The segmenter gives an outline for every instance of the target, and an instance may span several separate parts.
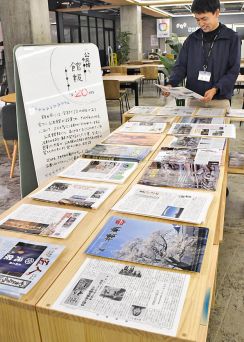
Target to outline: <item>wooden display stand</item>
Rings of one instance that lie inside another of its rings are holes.
[[[50,288],[37,305],[37,312],[42,339],[46,342],[86,341],[99,342],[115,341],[120,342],[130,341],[131,342],[155,342],[164,340],[171,341],[206,341],[211,298],[214,298],[214,292],[218,250],[219,241],[222,236],[222,228],[224,210],[218,215],[219,210],[223,205],[223,195],[226,190],[226,170],[225,157],[227,149],[225,149],[217,190],[214,194],[214,198],[205,222],[199,226],[209,227],[209,236],[201,271],[200,273],[191,273],[190,283],[180,321],[178,332],[176,337],[170,337],[124,327],[84,318],[53,310],[51,307],[54,303],[80,267],[86,258],[85,250],[101,229],[109,217],[113,215],[121,215],[121,213],[111,211],[98,226],[87,242],[83,245],[77,254],[65,270]],[[144,171],[143,169],[129,187],[127,191],[138,181]],[[161,146],[167,146],[172,137],[168,135]],[[122,215],[130,218],[143,219],[143,217],[135,215],[123,214]],[[149,221],[158,222],[158,219],[146,217]]]

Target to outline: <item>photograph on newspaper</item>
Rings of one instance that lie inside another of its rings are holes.
[[[73,163],[69,167],[59,174],[59,176],[63,177],[79,179],[88,180],[97,180],[109,182],[119,183],[123,183],[133,172],[137,167],[139,163],[133,162],[118,161],[100,160],[82,159],[78,159]]]
[[[236,138],[236,129],[235,125],[231,124],[199,124],[179,123],[174,123],[170,129],[168,133],[168,134],[177,135],[203,136],[229,138]]]
[[[149,221],[140,219],[132,219],[122,216],[112,216],[107,221],[101,230],[86,250],[85,253],[92,255],[119,260],[121,260],[172,269],[200,272],[208,235],[208,228],[203,228],[183,225]]]
[[[105,144],[97,144],[81,156],[84,158],[106,159],[111,160],[123,161],[139,162],[146,158],[149,153],[151,152],[151,148],[142,146],[121,145]]]
[[[224,122],[225,119],[220,117],[182,117],[180,121],[180,123],[184,123],[201,124],[224,124],[225,120]]]
[[[34,199],[42,201],[64,204],[93,209],[97,209],[110,195],[115,189],[117,185],[102,183],[104,184],[89,182],[76,182],[59,180],[55,180],[43,188],[39,191],[32,194],[28,196]]]
[[[223,118],[226,114],[226,108],[198,108],[195,115],[198,116],[202,116],[206,117],[211,116],[223,116]]]
[[[156,110],[157,112],[158,107],[156,106],[134,106],[133,108],[129,109],[128,113],[131,114],[135,114],[146,115],[155,113]]]
[[[207,164],[196,164],[190,161],[183,162],[165,161],[159,162],[153,161],[146,169],[143,175],[139,181],[139,184],[149,185],[151,186],[183,188],[192,188],[206,190],[211,190],[215,192],[219,176],[219,163],[214,162],[210,162]]]
[[[148,186],[138,184],[135,185],[114,205],[113,210],[120,212],[160,218],[164,219],[194,223],[199,224],[203,223],[205,221],[209,207],[213,199],[213,194],[210,192],[205,192],[167,188]]]
[[[188,136],[174,136],[176,137],[172,137],[172,139],[169,145],[169,147],[178,148],[199,149],[217,149],[224,150],[225,146],[226,140],[225,138],[217,138],[219,139],[211,138],[204,138]]]
[[[158,115],[173,116],[192,116],[195,111],[196,111],[196,107],[188,107],[180,106],[170,107],[164,106],[166,107],[159,107],[156,114]]]
[[[117,263],[94,259],[87,258],[75,275],[52,306],[52,309],[87,318],[121,326],[137,329],[154,333],[172,336],[176,336],[191,275],[178,272],[153,269],[122,263]]]
[[[106,139],[101,142],[104,144],[109,144],[128,145],[149,146],[151,146],[155,145],[159,140],[161,135],[150,133],[126,133],[122,132],[120,133],[113,133],[106,138]]]
[[[45,273],[52,265],[59,256],[63,250],[64,246],[25,240],[16,238],[6,237],[0,237],[0,294],[16,298],[20,298],[24,294],[28,293],[31,288],[42,278]]]
[[[175,118],[165,116],[153,115],[135,115],[128,121],[131,122],[143,122],[160,123],[172,123],[174,119]]]
[[[117,132],[139,133],[163,133],[166,127],[166,123],[162,123],[142,122],[131,122],[129,121],[125,123],[117,129]]]
[[[64,239],[72,232],[85,216],[87,213],[84,211],[76,210],[72,210],[48,206],[43,206],[27,204],[21,204],[17,209],[12,212],[7,216],[0,221],[0,229],[8,230],[25,233],[55,238],[59,238]]]

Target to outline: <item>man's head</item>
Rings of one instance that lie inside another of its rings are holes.
[[[194,0],[192,4],[191,10],[194,15],[197,22],[200,28],[205,32],[210,32],[214,30],[218,27],[219,23],[220,5],[220,1],[218,0]]]

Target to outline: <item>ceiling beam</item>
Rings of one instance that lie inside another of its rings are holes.
[[[160,17],[164,18],[168,16],[167,15],[159,12],[155,10],[145,6],[142,6],[142,13],[146,15],[152,16],[158,18],[162,18]]]
[[[66,12],[64,13],[73,12],[90,11],[94,10],[97,11],[97,10],[112,9],[119,8],[119,6],[111,5],[103,5],[99,6],[91,6],[93,7],[88,6],[84,6],[72,8],[68,8],[56,9],[57,12]]]

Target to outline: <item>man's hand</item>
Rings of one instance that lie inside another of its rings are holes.
[[[209,90],[205,92],[203,99],[199,100],[202,102],[206,103],[212,100],[213,98],[216,94],[217,93],[217,89],[216,88],[213,88],[209,89]]]
[[[166,97],[168,97],[170,95],[170,91],[162,91],[162,95]],[[168,86],[167,84],[167,88],[171,89],[169,88],[173,87],[169,84]]]

